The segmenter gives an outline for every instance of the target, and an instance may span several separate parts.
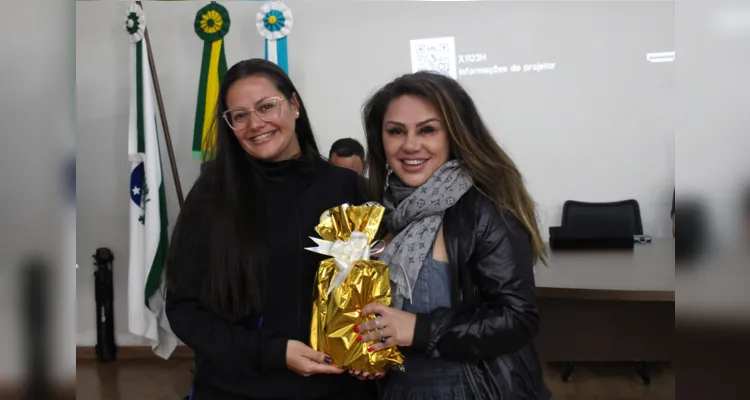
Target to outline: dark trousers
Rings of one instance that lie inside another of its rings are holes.
[[[377,390],[375,390],[375,383],[372,381],[373,390],[369,391],[360,391],[355,394],[341,394],[333,396],[321,397],[308,397],[310,396],[294,397],[264,398],[255,398],[218,391],[212,388],[194,388],[192,395],[191,400],[378,400]]]
[[[463,368],[461,364],[439,359],[431,359],[421,354],[407,354],[405,358],[405,372],[390,371],[378,383],[380,390],[380,400],[475,400],[467,382]]]

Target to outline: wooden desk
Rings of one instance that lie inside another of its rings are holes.
[[[538,296],[543,297],[637,301],[674,301],[675,273],[674,239],[655,239],[651,244],[636,244],[633,250],[588,251],[582,250],[574,250],[550,251],[549,266],[539,263],[535,268],[535,276]]]
[[[550,251],[549,267],[542,264],[535,266],[535,273],[541,322],[541,327],[536,343],[541,358],[547,361],[671,361],[674,336],[674,290],[675,284],[674,239],[655,239],[651,244],[637,244],[633,250],[593,251]]]

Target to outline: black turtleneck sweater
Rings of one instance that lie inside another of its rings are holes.
[[[173,332],[196,353],[197,364],[193,398],[197,400],[252,399],[366,399],[375,396],[375,383],[357,380],[345,373],[341,375],[314,375],[305,379],[286,368],[286,344],[291,338],[309,344],[314,279],[318,264],[324,257],[303,249],[315,245],[308,237],[318,237],[314,229],[325,210],[343,203],[356,204],[364,202],[355,173],[329,164],[323,160],[309,161],[295,160],[262,165],[266,176],[266,196],[265,203],[267,218],[274,223],[268,229],[268,265],[265,279],[266,295],[263,315],[250,315],[235,324],[225,320],[203,307],[198,297],[208,269],[207,260],[196,256],[178,258],[179,262],[192,264],[178,267],[183,274],[179,287],[167,294],[167,315]],[[179,221],[181,231],[195,229],[194,234],[186,235],[179,246],[190,246],[190,255],[208,253],[206,237],[201,235],[201,226],[205,227],[207,216],[199,210],[206,209],[205,199],[210,198],[210,186],[202,175],[189,194]]]

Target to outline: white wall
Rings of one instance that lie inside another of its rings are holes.
[[[670,233],[669,215],[674,177],[673,64],[652,64],[645,62],[645,52],[673,50],[673,5],[669,2],[444,2],[285,1],[294,11],[295,25],[289,40],[290,73],[309,109],[321,150],[325,153],[335,139],[347,137],[363,138],[359,112],[362,102],[370,92],[400,74],[410,72],[409,39],[455,35],[458,53],[484,52],[497,63],[557,61],[557,70],[538,74],[495,77],[462,77],[458,80],[468,89],[497,139],[517,160],[542,213],[545,235],[548,226],[559,224],[561,204],[567,199],[606,201],[635,197],[641,204],[645,232],[659,237]],[[120,346],[140,343],[127,332],[128,171],[126,150],[129,91],[129,42],[122,25],[127,2],[93,1],[76,3],[76,70],[78,194],[77,199],[77,259],[78,345],[95,344],[93,269],[91,256],[97,247],[110,247],[115,255],[115,322]],[[208,2],[146,2],[144,6],[184,193],[188,192],[198,172],[199,164],[190,157],[202,44],[192,28],[196,11]],[[226,1],[233,22],[225,43],[229,66],[241,59],[263,56],[263,41],[255,30],[254,19],[259,3],[244,1]],[[175,221],[178,207],[166,154],[164,158],[170,222]]]
[[[290,38],[291,75],[304,93],[322,149],[326,149],[338,138],[348,136],[363,139],[359,110],[367,95],[400,74],[411,72],[409,40],[449,36],[455,37],[457,54],[485,53],[489,62],[480,65],[546,62],[556,62],[556,70],[549,72],[487,76],[460,76],[459,80],[473,97],[491,131],[519,165],[540,208],[544,234],[561,220],[561,208],[564,200],[611,201],[634,198],[640,202],[645,232],[656,237],[671,235],[670,209],[674,182],[674,63],[650,64],[645,58],[647,52],[672,50],[674,45],[674,11],[672,3],[626,2],[407,2],[388,6],[375,2],[349,2],[335,6],[338,16],[332,26],[314,23],[329,19],[334,7],[297,7],[294,33],[304,32],[304,39]]]
[[[680,6],[678,14],[682,22],[676,27],[679,35],[680,68],[675,72],[679,84],[676,125],[680,135],[676,147],[678,164],[677,185],[677,197],[700,202],[705,208],[711,247],[724,253],[727,248],[745,247],[749,239],[743,235],[745,220],[738,217],[750,183],[750,159],[747,155],[750,144],[750,114],[747,109],[750,102],[750,81],[743,72],[750,60],[750,2],[739,0],[722,0],[714,2],[692,2]]]

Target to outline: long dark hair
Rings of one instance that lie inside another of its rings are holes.
[[[224,119],[223,114],[227,109],[226,98],[229,88],[238,80],[251,76],[261,76],[267,79],[290,101],[286,102],[290,107],[293,97],[297,100],[300,113],[295,126],[296,135],[301,149],[301,162],[322,160],[302,98],[286,73],[274,63],[261,59],[250,59],[238,63],[228,70],[221,85],[214,119],[216,140],[215,148],[208,148],[212,158],[196,184],[204,186],[208,194],[200,202],[201,209],[191,209],[190,203],[182,210],[174,231],[167,262],[167,285],[173,290],[178,287],[180,280],[180,260],[189,259],[190,253],[197,251],[182,244],[184,237],[197,234],[187,230],[194,229],[201,230],[200,239],[207,242],[208,255],[194,254],[206,260],[208,272],[202,286],[201,301],[211,311],[232,321],[263,310],[264,292],[264,255],[266,250],[265,190],[264,175],[261,162],[250,156],[241,146],[233,132]],[[182,226],[182,219],[201,219],[206,226]]]
[[[401,76],[385,86],[370,97],[363,106],[363,120],[368,146],[369,189],[371,195],[379,199],[383,197],[387,172],[382,130],[386,111],[392,101],[404,95],[412,95],[426,100],[440,113],[449,134],[451,158],[457,159],[473,180],[477,189],[490,199],[500,211],[508,211],[519,220],[530,233],[535,258],[546,259],[546,250],[540,235],[534,202],[526,189],[522,176],[514,162],[496,142],[482,120],[472,99],[457,81],[440,74],[424,71]]]

